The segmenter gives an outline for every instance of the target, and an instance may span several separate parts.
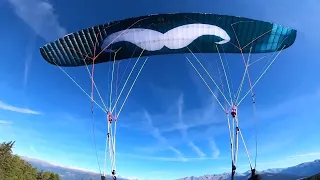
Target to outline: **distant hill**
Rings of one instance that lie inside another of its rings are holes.
[[[88,170],[83,170],[68,168],[64,167],[54,164],[40,160],[26,157],[22,156],[21,158],[28,162],[33,166],[39,168],[37,169],[42,170],[51,171],[59,174],[62,180],[91,180],[89,179],[95,180],[99,180],[101,179],[101,175],[99,173],[87,171]],[[138,180],[136,179],[132,179],[124,178],[120,176],[117,176],[117,180]],[[113,178],[110,176],[106,176],[107,180],[111,180]]]
[[[262,177],[263,180],[293,180],[302,179],[300,180],[307,178],[306,180],[317,180],[319,179],[310,179],[306,177],[312,176],[318,173],[320,173],[320,160],[316,160],[312,162],[310,162],[302,163],[298,165],[286,168],[271,169],[263,170],[265,171],[260,171],[259,173]],[[196,177],[192,176],[178,179],[179,180],[229,180],[232,174],[228,173],[223,173],[225,174],[207,175]],[[250,175],[250,171],[243,173],[237,173],[235,179],[238,180],[247,180]],[[316,176],[312,177],[316,178]]]
[[[298,165],[286,168],[270,169],[265,170],[259,172],[263,179],[264,180],[304,180],[302,179],[309,180],[320,180],[320,164],[320,160],[316,160],[311,162],[302,163]],[[51,171],[60,174],[62,180],[83,180],[89,180],[90,178],[93,180],[100,180],[100,174],[84,170],[73,169],[59,166],[60,165],[55,165],[41,160],[33,159],[26,157],[21,157],[25,160],[40,170]],[[222,174],[211,175],[207,175],[196,177],[192,176],[178,179],[179,180],[230,180],[230,173],[224,173]],[[250,175],[250,171],[243,173],[237,173],[235,180],[247,180]],[[124,178],[120,176],[116,179],[121,180],[139,180],[132,178],[134,179]],[[111,179],[109,175],[106,180]],[[313,176],[312,178],[308,176]]]
[[[286,174],[280,174],[282,173],[277,174],[269,173],[262,173],[261,175],[263,180],[296,180],[302,178],[302,176]],[[187,177],[179,179],[177,180],[230,180],[231,176],[229,173],[228,174],[216,175],[206,175],[198,177]],[[239,174],[235,176],[235,179],[238,180],[248,180],[248,179],[250,175],[239,175]]]
[[[303,178],[302,180],[320,180],[320,173],[317,174],[307,178]]]
[[[298,175],[305,176],[311,176],[320,173],[320,160],[316,160],[312,162],[310,162],[302,163],[296,166],[291,167],[283,169],[281,172],[282,173]]]

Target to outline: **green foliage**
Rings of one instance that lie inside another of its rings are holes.
[[[60,180],[60,176],[57,174],[50,172],[40,171],[38,172],[37,168],[33,167],[32,166],[32,165],[26,162],[18,156],[12,154],[12,149],[14,145],[15,141],[11,141],[9,142],[4,142],[0,144],[0,180],[22,180],[20,179],[27,180]]]

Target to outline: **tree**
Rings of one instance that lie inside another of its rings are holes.
[[[34,167],[30,164],[25,161],[18,156],[12,154],[12,149],[14,145],[15,141],[12,141],[8,142],[4,142],[0,144],[0,179],[11,180],[22,180],[20,179],[27,180],[60,180],[60,176],[57,174],[50,172],[46,172],[42,171],[38,172],[37,168]]]

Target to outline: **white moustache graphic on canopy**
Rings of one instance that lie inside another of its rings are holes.
[[[124,30],[111,34],[104,40],[103,44],[102,49],[111,44],[124,41],[129,42],[134,44],[142,49],[149,51],[156,51],[161,49],[165,46],[170,49],[180,49],[186,47],[199,37],[205,35],[213,35],[219,37],[224,40],[213,43],[220,44],[224,44],[230,41],[230,37],[225,30],[219,27],[214,25],[204,24],[189,24],[174,28],[170,30],[163,34],[160,32],[154,30],[139,28],[135,28]],[[110,52],[110,49],[106,49],[105,52]]]

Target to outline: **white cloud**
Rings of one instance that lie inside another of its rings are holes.
[[[39,36],[43,38],[46,42],[52,41],[64,36],[67,32],[65,28],[60,25],[58,18],[54,11],[53,5],[47,0],[7,0],[13,8],[16,15],[22,20]],[[25,87],[27,85],[28,77],[31,67],[31,63],[33,56],[31,49],[33,49],[36,42],[36,36],[31,38],[26,50],[26,57],[25,62],[24,77],[23,82]]]
[[[148,125],[149,133],[162,144],[175,153],[180,159],[184,159],[183,156],[183,154],[178,150],[168,143],[167,139],[161,135],[161,134],[158,128],[154,127],[152,121],[152,119],[147,111],[145,111],[145,118],[147,119]]]
[[[28,53],[30,54],[27,54],[27,57],[25,63],[24,78],[24,86],[28,85],[27,84],[28,78],[30,67],[32,57],[32,53]]]
[[[188,130],[199,127],[212,125],[213,126],[225,125],[226,124],[225,119],[225,117],[223,113],[219,112],[220,109],[217,109],[216,101],[212,100],[211,102],[204,107],[197,109],[190,110],[186,111],[183,112],[183,122],[179,122],[174,124],[170,124],[170,126],[168,126],[161,128],[161,132],[169,132],[178,131],[176,130],[182,131],[183,134]],[[171,114],[165,114],[164,116],[172,122],[174,122],[173,120],[177,117]]]
[[[183,120],[183,106],[184,102],[183,99],[183,95],[182,93],[179,97],[177,104],[178,112],[178,124],[176,124],[177,128],[178,129],[179,129],[181,134],[184,139],[187,139],[188,138],[187,131],[188,127],[186,125]]]
[[[17,16],[20,18],[34,30],[36,34],[43,38],[44,40],[49,41],[55,40],[63,36],[67,33],[66,29],[59,24],[57,15],[54,13],[54,9],[52,5],[48,0],[8,0],[11,5],[12,5]]]
[[[203,150],[201,145],[203,137],[206,137],[218,134],[222,132],[227,131],[225,118],[223,113],[217,113],[217,109],[215,100],[208,100],[204,107],[200,107],[196,109],[186,110],[183,109],[184,104],[183,95],[180,93],[178,100],[173,103],[166,109],[164,113],[151,115],[146,112],[142,115],[147,119],[148,123],[138,127],[131,125],[129,129],[135,128],[142,131],[148,130],[148,132],[160,142],[152,145],[135,147],[136,152],[154,153],[170,149],[178,156],[181,154],[169,147],[182,147],[180,146],[188,147],[195,153],[196,157],[203,160],[211,157]],[[168,135],[168,138],[164,138],[164,134]],[[178,133],[182,136],[177,136],[176,133]],[[216,153],[220,154],[220,152],[216,151]],[[187,157],[185,153],[183,157]],[[137,117],[137,114],[133,115]],[[218,158],[218,155],[214,156]]]
[[[27,114],[40,115],[41,113],[37,111],[32,110],[27,108],[22,108],[13,106],[5,103],[1,101],[0,102],[0,109],[6,110],[19,113]]]
[[[213,160],[218,158],[212,157],[182,157],[184,158],[178,157],[171,157],[153,156],[149,156],[133,154],[117,153],[117,155],[122,156],[133,158],[140,159],[155,161],[159,161],[176,162],[191,162],[196,161]]]
[[[215,141],[212,139],[209,140],[211,148],[213,152],[212,153],[212,157],[217,158],[220,156],[220,150],[219,149],[216,145]]]
[[[194,151],[198,154],[199,157],[203,157],[206,156],[200,149],[199,147],[195,145],[191,140],[188,144],[192,149]]]
[[[288,157],[289,158],[308,158],[306,157],[320,158],[320,152],[309,152],[311,153],[306,153],[293,155]]]
[[[33,57],[33,53],[32,49],[33,49],[36,43],[36,36],[32,37],[29,41],[29,45],[28,43],[26,50],[26,55],[24,71],[24,79],[23,84],[24,82],[24,87],[26,87],[28,81],[29,73],[31,68],[31,64]]]
[[[29,149],[34,153],[38,153],[38,152],[34,146],[29,146]]]
[[[1,120],[0,119],[0,124],[12,124],[12,122],[11,121]]]
[[[204,157],[205,155],[200,149],[198,146],[196,146],[192,140],[188,140],[188,126],[184,123],[183,118],[183,107],[184,103],[183,99],[183,95],[182,93],[179,97],[177,104],[178,112],[178,124],[176,124],[177,128],[178,129],[179,129],[183,139],[186,141],[190,141],[188,143],[188,145],[199,157]]]

